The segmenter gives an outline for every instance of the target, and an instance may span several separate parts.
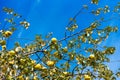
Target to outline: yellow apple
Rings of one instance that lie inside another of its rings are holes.
[[[56,38],[52,38],[51,41],[51,42],[55,44],[56,42],[57,44],[57,39]]]
[[[30,80],[29,77],[26,77],[25,80]]]
[[[20,59],[20,63],[23,64],[25,64],[26,59],[25,61],[25,59]]]
[[[58,51],[57,51],[52,54],[56,57],[59,55]]]
[[[55,62],[56,61],[53,61],[49,60],[48,62],[47,60],[47,65],[51,67],[52,66],[54,66]]]
[[[8,80],[12,80],[13,76],[9,75],[7,77]]]
[[[91,80],[91,77],[88,75],[84,75],[84,80]]]
[[[34,70],[35,69],[39,70],[43,68],[44,67],[40,64],[38,64],[34,66]]]
[[[19,52],[22,51],[22,47],[18,46],[20,47],[16,47],[15,50],[15,52]]]
[[[64,75],[67,75],[69,73],[67,72],[63,72]]]
[[[95,58],[94,54],[90,54],[89,58],[91,59],[95,59]]]
[[[18,76],[18,79],[20,80],[24,80],[23,76]]]
[[[66,53],[68,52],[68,48],[66,46],[64,49],[63,47],[63,52]]]
[[[38,78],[39,77],[35,76],[34,75],[33,80],[38,80]]]
[[[6,37],[8,37],[12,35],[12,32],[10,31],[6,31],[2,34]]]
[[[14,59],[13,61],[9,61],[9,64],[13,65],[14,63]]]
[[[2,50],[6,50],[6,45],[2,45]]]
[[[6,44],[6,41],[5,40],[1,40],[0,42],[0,46],[1,44],[2,46]]]
[[[35,65],[36,61],[34,60],[32,60],[31,63],[33,65]]]
[[[17,53],[13,50],[12,50],[10,51],[9,52],[10,55],[15,55]]]

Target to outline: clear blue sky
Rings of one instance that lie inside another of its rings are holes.
[[[23,15],[31,24],[30,28],[26,31],[24,31],[21,29],[19,29],[13,37],[22,37],[27,38],[34,39],[36,33],[37,34],[42,34],[44,35],[48,33],[49,32],[53,32],[55,37],[59,38],[58,39],[62,38],[65,30],[65,26],[66,26],[68,22],[70,17],[73,17],[80,8],[85,4],[89,5],[91,9],[95,9],[99,6],[109,5],[111,8],[120,0],[100,0],[100,2],[98,6],[92,5],[89,3],[92,1],[88,0],[0,0],[0,10],[1,10],[4,6],[13,8],[15,11]],[[118,30],[118,33],[112,34],[111,35],[107,41],[102,44],[107,45],[115,46],[117,50],[116,51],[115,55],[110,58],[114,61],[117,60],[119,60],[120,56],[119,54],[120,46],[120,33]],[[78,16],[77,21],[79,25],[79,30],[83,29],[84,28],[90,24],[90,22],[92,22],[94,18],[92,15],[88,14],[80,14],[82,15]],[[109,22],[108,21],[107,25],[120,25],[120,21],[113,20]],[[108,64],[113,68],[114,65],[114,69],[120,67],[118,64],[120,63],[114,62],[116,63],[112,63]],[[110,13],[108,16],[104,16],[106,17],[110,17],[111,15]],[[2,13],[0,11],[0,15],[0,17]]]

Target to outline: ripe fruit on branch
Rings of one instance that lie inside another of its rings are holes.
[[[13,50],[12,50],[8,52],[10,55],[15,55],[17,53]]]
[[[0,45],[3,45],[1,46],[6,45],[6,41],[5,40],[1,40],[0,43]]]
[[[12,35],[12,32],[10,31],[5,31],[3,34],[4,37],[8,37]]]
[[[52,38],[51,41],[52,43],[56,44],[57,43],[57,39],[56,38]]]
[[[88,75],[84,75],[84,80],[91,80],[91,77]]]
[[[20,63],[23,64],[25,64],[26,59],[25,61],[25,59],[20,59]]]
[[[22,51],[22,47],[16,47],[15,50],[15,52],[19,52]]]
[[[66,46],[64,49],[63,47],[63,52],[66,53],[68,52],[68,48]]]
[[[43,68],[44,67],[40,64],[38,64],[34,66],[34,69],[39,70]]]
[[[14,63],[14,59],[13,61],[9,61],[9,64],[13,65]]]
[[[18,80],[24,80],[23,76],[21,75],[22,76],[18,76]]]
[[[39,80],[37,76],[35,76],[34,75],[33,80]]]
[[[6,45],[2,45],[2,50],[6,50]]]
[[[95,58],[94,54],[90,54],[89,58],[91,59],[95,59]]]
[[[51,67],[54,66],[55,62],[56,61],[53,61],[49,60],[49,62],[48,60],[46,64]]]
[[[31,62],[32,65],[35,65],[36,63],[35,59],[34,61],[33,59]]]

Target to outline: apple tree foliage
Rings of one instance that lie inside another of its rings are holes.
[[[4,7],[3,10],[9,17],[5,18],[5,23],[8,24],[6,28],[5,24],[0,32],[0,44],[1,48],[0,55],[0,79],[9,80],[96,80],[94,79],[101,80],[116,80],[116,78],[120,76],[120,72],[118,68],[118,72],[113,72],[106,63],[110,62],[109,56],[114,54],[115,50],[115,47],[105,46],[101,46],[100,43],[104,41],[108,38],[111,33],[116,32],[117,32],[118,28],[117,26],[109,26],[111,25],[105,26],[101,26],[101,24],[105,22],[110,20],[111,18],[107,20],[103,17],[93,21],[88,27],[82,30],[78,31],[75,30],[79,27],[77,23],[76,18],[80,13],[80,11],[72,18],[70,18],[70,20],[66,28],[65,34],[63,38],[59,40],[51,35],[53,34],[51,33],[50,33],[45,36],[40,35],[36,35],[36,36],[33,42],[27,45],[23,46],[21,46],[19,42],[15,42],[15,44],[13,48],[9,50],[6,45],[7,45],[7,41],[11,36],[18,28],[17,26],[22,27],[26,28],[25,29],[29,28],[30,24],[30,23],[23,19],[16,21],[17,19],[22,17],[21,15],[16,13],[13,9]],[[110,11],[118,15],[120,7],[120,3],[118,3],[114,8],[112,11],[108,8],[110,7],[106,5],[102,8],[99,8],[95,10],[90,11],[90,14],[94,15],[96,17],[100,15],[100,14],[104,14],[107,15]],[[98,0],[91,0],[93,5],[94,4],[98,4]],[[88,5],[83,5],[83,9],[89,9]],[[36,56],[37,59],[35,60],[32,59],[31,56]]]

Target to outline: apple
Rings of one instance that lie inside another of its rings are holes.
[[[40,64],[36,64],[34,67],[34,69],[35,69],[39,70],[43,68],[44,67]]]
[[[91,59],[95,59],[95,58],[94,54],[90,54],[89,58]]]
[[[6,50],[6,45],[2,45],[2,50]]]
[[[10,31],[5,31],[3,35],[6,37],[8,37],[12,35],[12,32]]]
[[[19,52],[22,51],[22,47],[18,46],[20,47],[16,47],[15,50],[15,52]]]
[[[25,80],[30,80],[29,77],[26,77]]]
[[[63,72],[64,75],[68,75],[68,72]]]
[[[56,38],[52,38],[51,41],[51,42],[55,44],[56,42],[57,44],[57,39]]]
[[[48,62],[47,60],[47,65],[51,67],[52,66],[54,66],[55,62],[56,61],[53,61],[49,60]]]
[[[15,55],[17,53],[13,50],[12,50],[8,52],[10,55]]]
[[[21,80],[24,80],[23,76],[22,75],[17,77],[19,78],[17,79]]]
[[[68,48],[66,46],[64,49],[63,47],[63,52],[66,53],[68,52]]]
[[[33,65],[35,65],[36,61],[34,60],[32,60],[31,63]]]
[[[13,65],[14,63],[14,59],[13,61],[9,61],[9,64]]]
[[[88,75],[84,75],[84,80],[91,80],[91,77]]]
[[[6,44],[6,41],[5,40],[1,40],[0,43],[2,46]]]
[[[34,75],[33,80],[38,80],[37,76],[35,76]]]
[[[25,64],[26,59],[25,61],[25,59],[20,59],[20,63],[23,64]]]

